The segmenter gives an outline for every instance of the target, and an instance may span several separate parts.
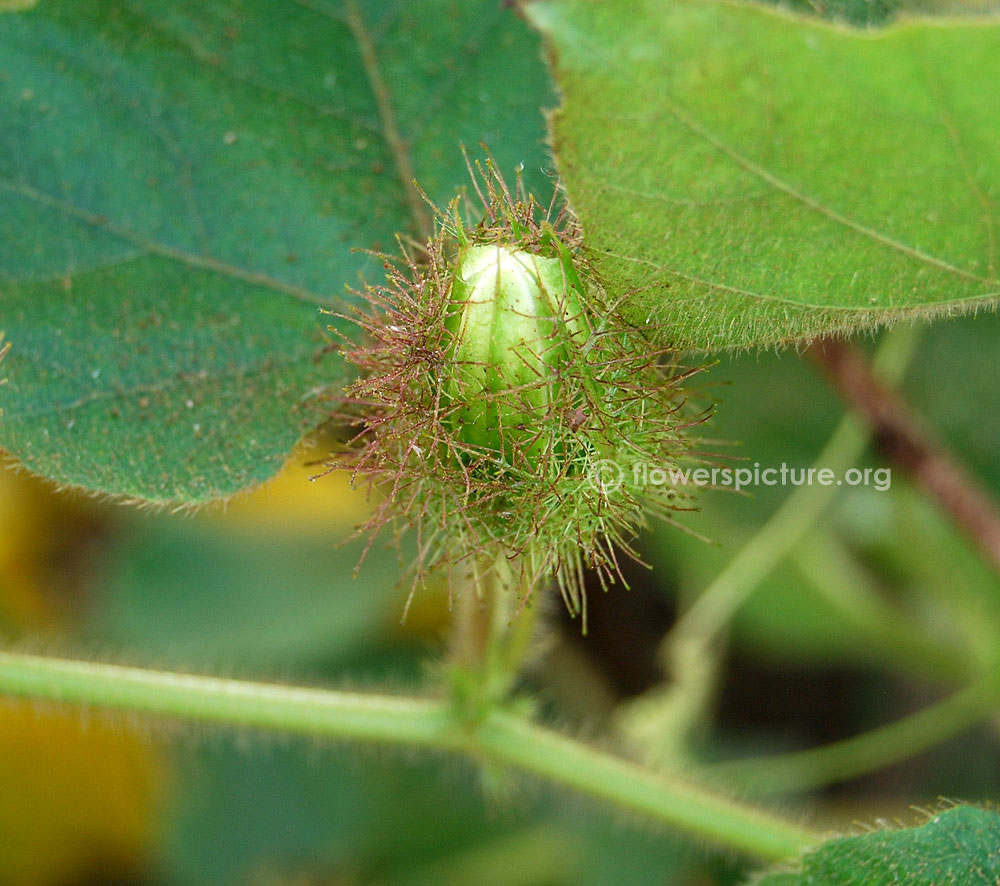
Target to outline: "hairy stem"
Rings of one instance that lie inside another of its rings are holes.
[[[372,695],[267,684],[19,654],[0,652],[0,693],[48,701],[99,706],[134,713],[340,739],[365,740],[462,752],[484,762],[510,765],[641,814],[702,839],[772,861],[791,857],[822,840],[822,835],[761,810],[728,799],[703,787],[658,775],[625,760],[539,726],[520,715],[496,707],[473,725],[446,700]]]
[[[518,580],[506,557],[501,555],[493,561],[480,565],[459,597],[452,641],[451,659],[455,669],[453,673],[453,689],[470,705],[469,714],[477,716],[502,702],[511,692],[533,649],[531,642],[537,626],[538,606],[520,605],[528,589],[518,587]]]
[[[483,724],[478,736],[479,746],[494,758],[645,815],[703,838],[764,858],[779,860],[791,857],[822,840],[822,835],[769,813],[706,791],[703,787],[655,774],[640,766],[534,724],[523,718],[498,711]]]
[[[430,699],[321,690],[64,659],[0,652],[0,693],[43,700],[96,706],[224,725],[269,728],[306,735],[321,735],[430,746],[440,744],[453,720],[445,703]]]

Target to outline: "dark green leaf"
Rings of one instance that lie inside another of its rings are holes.
[[[411,185],[414,175],[433,200],[445,202],[468,180],[459,146],[488,142],[505,170],[524,161],[528,184],[546,187],[541,109],[550,96],[534,38],[511,12],[488,0],[473,3],[420,0],[391,8],[345,0],[142,0],[46,0],[27,13],[0,16],[0,321],[11,343],[0,443],[32,470],[72,485],[159,502],[196,502],[225,496],[274,474],[304,430],[324,417],[308,405],[316,391],[340,388],[347,373],[337,355],[323,352],[329,339],[319,307],[335,305],[360,272],[379,275],[379,262],[352,249],[393,249],[396,233],[425,233],[430,214]]]

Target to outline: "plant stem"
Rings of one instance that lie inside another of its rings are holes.
[[[496,708],[472,725],[446,700],[371,695],[267,684],[19,654],[0,652],[0,693],[48,701],[90,705],[143,714],[333,738],[374,741],[458,751],[484,762],[512,765],[554,782],[611,802],[703,839],[771,861],[791,857],[821,840],[822,835],[763,811],[728,799],[702,787],[652,773],[635,764],[532,723],[523,716]]]
[[[431,746],[440,744],[454,720],[446,704],[440,700],[312,689],[73,660],[0,652],[0,693],[43,700],[90,705],[223,725],[269,728],[301,734]]]
[[[801,485],[792,492],[764,525],[734,557],[680,618],[667,639],[668,644],[681,637],[696,637],[706,644],[724,628],[730,618],[760,583],[775,567],[806,535],[838,493],[838,486]],[[869,438],[867,431],[853,415],[845,415],[815,461],[816,466],[842,473],[861,457]],[[916,346],[917,332],[915,328],[901,328],[886,334],[875,361],[880,374],[892,381],[901,376]]]
[[[859,649],[866,658],[896,668],[908,677],[920,673],[953,687],[967,682],[978,663],[965,644],[959,646],[931,636],[879,593],[839,538],[830,529],[817,527],[792,555],[804,580],[846,619],[855,630]]]
[[[453,673],[454,690],[471,704],[469,711],[474,716],[479,716],[508,697],[532,650],[531,640],[535,633],[539,606],[520,606],[526,590],[518,587],[518,580],[506,557],[500,556],[494,560],[480,565],[459,597],[452,641],[451,660],[456,669]]]
[[[522,606],[523,597],[530,591],[525,587],[520,587],[514,571],[506,557],[499,557],[495,565],[496,577],[493,587],[490,640],[487,650],[486,666],[499,690],[509,691],[532,655],[534,648],[532,641],[535,637],[541,607],[538,599]]]
[[[839,487],[818,485],[799,485],[684,612],[661,643],[659,657],[671,680],[627,704],[619,715],[618,726],[633,746],[653,765],[660,765],[681,753],[691,729],[708,705],[719,665],[713,646],[735,613],[773,569],[807,536],[836,495]],[[841,474],[858,460],[868,443],[868,433],[853,415],[845,415],[813,464]],[[918,334],[915,328],[901,328],[885,335],[876,359],[878,371],[892,381],[901,376],[915,349]]]
[[[1000,572],[1000,513],[996,504],[922,423],[904,401],[876,377],[863,354],[847,343],[833,340],[818,340],[809,349],[810,356],[826,371],[834,386],[870,425],[874,437],[888,459],[906,470],[924,491],[975,543],[996,572]]]
[[[759,796],[795,792],[848,779],[891,764],[936,746],[987,718],[998,705],[995,677],[973,683],[951,696],[923,710],[871,731],[842,741],[804,751],[754,759],[729,761],[706,767],[705,772],[746,789]]]
[[[732,617],[773,569],[805,540],[838,492],[836,486],[806,485],[797,487],[679,618],[661,644],[659,658],[670,680],[623,706],[616,723],[628,742],[653,766],[662,766],[684,754],[691,730],[707,710],[721,664],[714,645]],[[865,427],[851,414],[844,416],[813,464],[841,474],[860,458],[869,440]],[[917,344],[919,328],[900,328],[885,335],[875,358],[876,371],[892,383],[902,376]]]
[[[675,827],[681,827],[690,834],[765,858],[776,860],[789,858],[822,840],[822,835],[758,809],[730,800],[696,785],[666,777],[505,712],[497,711],[483,724],[478,736],[480,747],[494,758],[641,813]]]

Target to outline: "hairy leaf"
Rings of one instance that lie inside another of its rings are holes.
[[[878,31],[862,31],[749,5],[693,0],[588,3],[583,0],[540,0],[528,12],[550,41],[563,105],[553,118],[554,152],[597,270],[633,321],[650,325],[666,344],[705,349],[768,345],[875,326],[906,317],[930,317],[990,306],[1000,293],[1000,105],[990,84],[1000,81],[1000,23],[907,20]]]
[[[865,835],[832,839],[804,857],[799,873],[775,873],[758,881],[757,886],[886,886],[905,883],[909,886],[992,886],[1000,880],[1000,816],[995,812],[973,807],[959,806],[936,815],[923,826],[899,830],[883,830]]]
[[[11,344],[0,444],[32,470],[68,484],[158,502],[196,502],[225,496],[273,475],[303,432],[324,418],[310,403],[317,392],[339,388],[348,372],[332,352],[321,307],[335,306],[360,273],[382,274],[378,261],[353,249],[393,249],[396,233],[422,235],[430,214],[411,182],[415,176],[431,198],[445,203],[468,180],[459,144],[490,143],[502,168],[525,162],[527,180],[539,190],[547,185],[540,106],[548,101],[548,84],[532,35],[512,13],[491,0],[463,4],[432,0],[393,5],[335,0],[45,0],[28,12],[0,16],[0,325]]]

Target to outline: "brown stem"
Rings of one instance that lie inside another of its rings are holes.
[[[857,348],[844,341],[825,339],[813,342],[808,349],[807,354],[826,371],[836,389],[870,423],[875,441],[886,457],[909,474],[913,479],[976,544],[995,570],[1000,574],[1000,514],[994,501],[980,490],[976,482],[934,437],[898,394],[882,385],[874,375],[867,359]]]

